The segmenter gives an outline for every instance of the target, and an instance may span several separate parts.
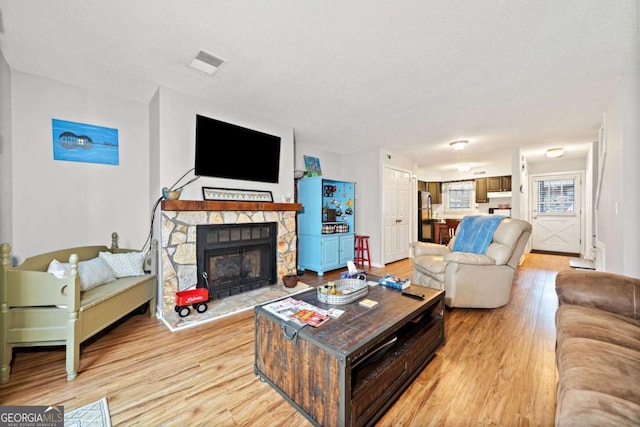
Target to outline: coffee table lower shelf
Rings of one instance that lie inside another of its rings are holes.
[[[315,425],[328,426],[361,426],[372,425],[410,384],[434,356],[437,349],[445,343],[444,324],[444,292],[424,288],[414,288],[414,291],[425,294],[425,300],[415,300],[402,296],[398,290],[374,287],[367,297],[380,303],[374,308],[360,307],[357,302],[340,307],[346,312],[337,319],[331,319],[316,329],[308,326],[301,329],[292,341],[290,333],[284,334],[281,320],[259,306],[255,310],[255,373],[272,386]],[[322,308],[330,307],[317,301],[313,293],[309,292],[298,298]]]

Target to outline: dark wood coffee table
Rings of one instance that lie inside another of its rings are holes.
[[[444,316],[444,292],[420,286],[411,286],[410,291],[425,295],[422,301],[401,295],[401,291],[380,286],[372,286],[366,298],[378,301],[377,306],[370,308],[359,306],[358,301],[345,305],[329,305],[318,302],[315,288],[293,297],[324,309],[335,307],[346,311],[338,318],[329,320],[318,327],[305,326],[294,335],[281,319],[259,305],[255,310],[255,373],[271,385],[315,425],[330,426],[356,426],[373,424],[408,386],[434,356],[436,351],[445,341]]]

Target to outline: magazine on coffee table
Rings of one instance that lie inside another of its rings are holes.
[[[316,327],[327,321],[330,317],[327,311],[305,302],[289,297],[282,300],[267,304],[263,306],[264,309],[272,313],[283,320],[293,321],[301,325],[305,325],[307,324]]]

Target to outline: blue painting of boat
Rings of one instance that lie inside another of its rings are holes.
[[[118,136],[118,130],[116,129],[55,119],[52,119],[53,147],[53,152],[54,160],[59,160],[117,165],[119,164]]]

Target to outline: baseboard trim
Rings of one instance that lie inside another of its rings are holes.
[[[569,257],[581,257],[581,253],[571,253],[557,252],[551,251],[535,250],[531,250],[531,253],[543,254],[548,255],[566,256]]]

